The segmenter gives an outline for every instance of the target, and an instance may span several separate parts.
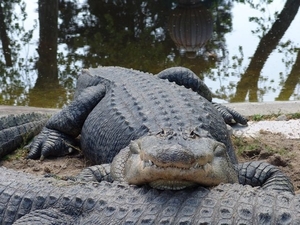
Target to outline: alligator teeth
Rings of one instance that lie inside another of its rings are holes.
[[[210,170],[211,168],[210,164],[208,163],[203,166],[204,171]]]
[[[154,166],[156,165],[150,160],[146,161],[143,161],[143,170],[145,167]]]
[[[198,163],[196,163],[193,168],[198,169],[203,169],[204,166],[203,166]]]

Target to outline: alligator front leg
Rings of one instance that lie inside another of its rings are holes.
[[[294,187],[292,183],[288,177],[277,167],[265,162],[259,161],[240,163],[238,166],[239,175],[238,173],[239,183],[241,184],[254,186],[252,187],[260,186],[264,189],[269,190],[273,190],[281,192],[284,191],[290,192],[294,195]]]
[[[180,67],[174,67],[164,70],[157,75],[157,76],[162,79],[166,79],[177,84],[191,89],[195,92],[196,92],[200,95],[205,98],[212,103],[222,116],[224,120],[227,124],[231,124],[238,123],[245,125],[247,124],[248,120],[244,117],[234,110],[217,103],[212,102],[212,97],[211,92],[204,82],[196,75],[190,70],[186,68]]]
[[[42,131],[33,141],[29,146],[30,150],[28,157],[32,159],[40,158],[41,160],[50,155],[57,156],[68,154],[71,150],[75,143],[75,138],[80,134],[83,124],[85,120],[89,114],[93,109],[101,100],[105,95],[105,86],[99,83],[98,85],[85,88],[70,105],[58,113],[51,117]]]
[[[75,177],[72,178],[79,181],[88,182],[103,182],[101,181],[113,182],[114,180],[111,176],[111,164],[102,164],[100,165],[96,165],[85,168]]]

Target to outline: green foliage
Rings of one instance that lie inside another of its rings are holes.
[[[199,77],[220,81],[220,87],[216,92],[216,96],[226,100],[231,101],[237,88],[237,82],[227,82],[231,77],[240,79],[244,71],[245,60],[244,49],[240,46],[237,54],[230,59],[230,65],[225,58],[228,54],[225,37],[227,33],[232,31],[232,8],[234,2],[242,3],[264,14],[259,17],[249,16],[249,20],[257,25],[257,29],[253,30],[254,34],[261,37],[269,30],[272,24],[279,14],[278,12],[272,15],[268,14],[267,7],[273,0],[263,1],[245,0],[227,1],[223,0],[217,1],[202,1],[205,5],[209,6],[214,19],[214,35],[203,51],[205,54],[194,59],[188,59],[180,56],[176,46],[169,37],[167,26],[168,14],[176,7],[177,1],[173,0],[161,1],[144,1],[140,0],[126,1],[108,1],[88,0],[84,2],[76,0],[59,1],[57,69],[59,69],[57,74],[60,88],[45,90],[42,95],[46,96],[56,92],[58,96],[47,106],[60,107],[66,104],[71,100],[77,77],[82,67],[95,67],[101,65],[117,65],[155,73],[171,66],[184,66],[194,70]],[[35,70],[38,59],[35,45],[38,40],[33,40],[33,35],[38,27],[38,21],[34,21],[34,26],[29,28],[24,27],[28,18],[25,0],[1,1],[1,5],[5,10],[5,22],[8,26],[8,34],[14,67],[8,68],[0,59],[0,104],[19,105],[29,105],[33,102],[31,95],[37,73]],[[298,51],[297,47],[288,41],[279,44],[279,52],[286,51],[285,64],[288,69],[295,63],[294,58],[288,57]],[[275,89],[262,87],[254,91],[260,96],[267,92],[275,91]],[[35,53],[28,57],[20,54],[20,50],[25,47]],[[280,73],[281,84],[286,78],[286,74]],[[267,81],[269,77],[260,77],[260,82]],[[223,56],[224,60],[220,58],[211,55]],[[37,105],[43,103],[36,101]],[[272,77],[271,81],[277,80]]]
[[[4,156],[1,160],[4,161],[11,161],[20,159],[24,159],[27,155],[28,154],[28,150],[23,148],[20,148],[18,149],[13,152],[9,154]]]
[[[33,32],[37,25],[36,22],[32,29],[25,30],[24,24],[20,24],[27,18],[26,8],[26,4],[24,0],[12,0],[10,1],[3,1],[1,4],[4,18],[4,22],[6,26],[6,31],[9,40],[10,56],[12,60],[14,67],[7,67],[5,63],[0,59],[0,104],[4,104],[13,105],[18,104],[22,105],[26,104],[26,97],[28,93],[28,87],[30,83],[30,79],[21,79],[26,76],[29,72],[30,68],[28,64],[34,60],[33,58],[25,58],[20,56],[20,51],[22,47],[28,45],[32,39]],[[14,39],[11,37],[21,37],[18,39]]]
[[[270,120],[277,120],[275,119],[282,115],[283,114],[279,111],[278,113],[274,113],[266,115],[258,114],[253,115],[249,117],[250,122],[251,121],[255,121]],[[296,112],[298,113],[285,114],[285,115],[287,119],[287,120],[292,119],[300,119],[300,112]]]
[[[263,115],[259,114],[254,114],[256,115],[251,116],[250,120],[256,121],[260,121],[264,119],[265,117]]]

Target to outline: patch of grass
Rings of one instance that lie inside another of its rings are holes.
[[[8,161],[17,160],[23,158],[25,158],[27,155],[28,154],[28,150],[24,148],[20,148],[11,153],[5,156],[0,160],[4,161]]]
[[[34,134],[33,133],[29,133],[24,136],[26,137],[23,137],[23,142],[20,147],[11,153],[7,155],[2,158],[3,161],[7,160],[8,161],[17,160],[26,157],[29,151],[25,146],[33,139]]]
[[[232,139],[233,144],[237,154],[239,156],[250,158],[254,158],[259,157],[262,153],[266,155],[270,155],[279,154],[279,155],[284,156],[288,154],[287,150],[282,147],[283,148],[277,148],[270,145],[268,145],[264,143],[258,138],[253,138],[255,137],[250,138],[240,137],[233,136]]]
[[[288,114],[287,116],[288,118],[293,119],[300,119],[300,112],[296,112],[298,113]]]
[[[255,121],[260,121],[264,119],[264,115],[258,114],[256,114],[252,116],[248,119],[250,120]]]
[[[279,116],[284,115],[286,116],[288,120],[291,119],[300,119],[300,112],[289,114],[283,114],[279,112],[278,113],[274,113],[267,115],[256,114],[251,116],[250,115],[248,119],[251,121],[255,121],[270,120],[274,120],[279,117]]]

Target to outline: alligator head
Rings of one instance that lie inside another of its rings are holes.
[[[124,181],[128,183],[137,185],[148,184],[153,187],[159,189],[168,189],[177,190],[196,185],[209,186],[214,186],[223,183],[232,183],[237,182],[237,173],[229,158],[225,145],[213,139],[206,137],[201,137],[195,133],[191,132],[188,136],[182,134],[178,135],[173,132],[169,133],[161,132],[157,134],[145,136],[131,142],[129,146],[124,149],[117,155],[112,163],[111,170],[111,174],[115,180]]]

